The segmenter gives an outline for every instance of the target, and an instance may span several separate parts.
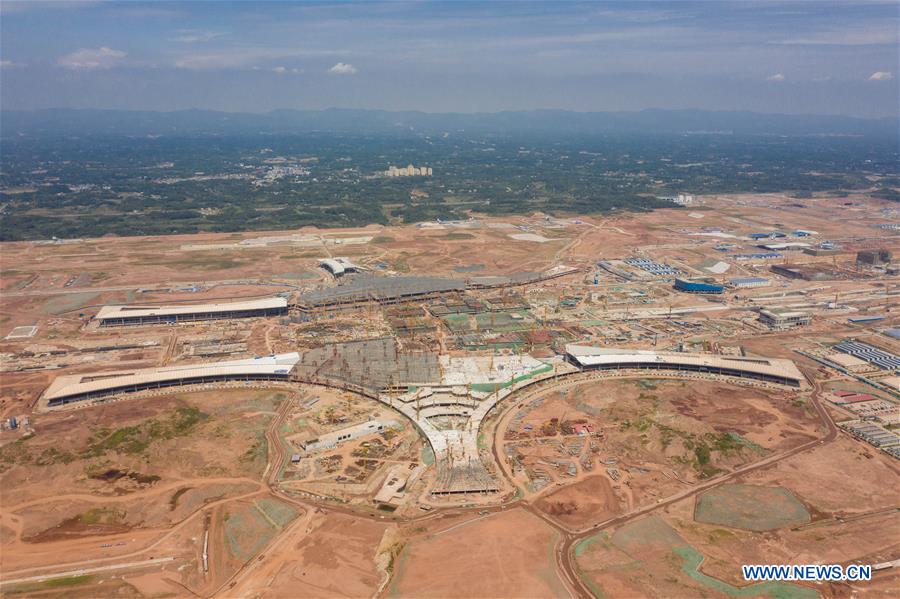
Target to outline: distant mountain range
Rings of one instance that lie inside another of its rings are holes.
[[[416,134],[436,135],[450,133],[513,135],[682,134],[732,134],[737,135],[897,137],[900,124],[899,118],[869,119],[840,116],[766,114],[741,111],[665,110],[646,110],[631,112],[577,112],[558,110],[543,110],[488,113],[435,113],[348,109],[306,110],[277,110],[265,113],[232,113],[203,110],[187,110],[167,112],[80,109],[46,109],[31,111],[3,111],[0,115],[0,135],[7,137],[23,135],[43,137],[109,135],[147,136],[281,134],[317,132],[409,135]]]

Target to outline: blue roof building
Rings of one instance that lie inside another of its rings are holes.
[[[722,294],[724,291],[724,286],[720,284],[714,283],[714,279],[687,279],[675,278],[674,289],[688,293],[707,294]]]

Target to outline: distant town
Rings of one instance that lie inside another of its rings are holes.
[[[384,172],[384,176],[391,177],[427,176],[432,176],[432,168],[428,167],[416,167],[411,164],[404,168],[400,168],[391,166]]]

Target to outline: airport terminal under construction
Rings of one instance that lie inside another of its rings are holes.
[[[408,276],[385,277],[366,274],[356,275],[343,284],[302,293],[298,298],[297,305],[300,310],[329,309],[338,309],[368,302],[387,304],[437,297],[450,292],[462,292],[468,289],[485,289],[510,287],[536,283],[576,273],[580,269],[564,266],[558,266],[542,272],[525,272],[504,276],[495,276],[473,277],[466,279],[453,279],[436,277]]]
[[[95,317],[101,327],[118,326],[134,326],[154,324],[171,324],[209,320],[274,316],[287,313],[288,304],[286,299],[277,297],[263,299],[212,304],[161,305],[155,306],[127,305],[111,305],[102,307]]]
[[[601,579],[604,594],[615,595],[617,572],[634,527],[647,526],[640,562],[660,538],[699,548],[705,579],[729,580],[727,554],[757,561],[760,529],[773,555],[798,555],[813,536],[824,538],[810,555],[892,562],[893,489],[899,451],[896,286],[885,265],[852,261],[860,245],[837,231],[864,237],[862,227],[847,221],[843,202],[833,201],[838,224],[791,221],[784,209],[769,213],[787,229],[819,230],[847,250],[825,258],[792,251],[787,268],[835,268],[842,277],[813,282],[771,270],[772,262],[737,259],[750,226],[730,220],[737,208],[672,210],[664,224],[646,214],[579,221],[543,216],[308,234],[302,245],[245,243],[235,235],[205,234],[187,245],[231,250],[170,249],[171,240],[99,240],[119,261],[104,256],[102,286],[79,289],[72,274],[52,279],[44,273],[71,264],[71,244],[29,246],[2,294],[13,307],[2,347],[4,421],[0,423],[0,480],[16,503],[0,508],[7,531],[0,563],[17,578],[0,581],[1,591],[31,592],[20,580],[84,567],[45,561],[53,553],[118,565],[144,596],[193,592],[198,596],[317,595],[416,596],[424,586],[404,587],[412,567],[428,573],[460,561],[446,558],[454,546],[474,547],[486,579],[514,582],[526,574],[505,569],[529,550],[528,569],[567,562],[572,581]],[[647,567],[653,582],[629,573],[629,589],[642,596],[701,595],[674,552]],[[742,513],[759,496],[793,508],[791,527],[766,528],[774,516]],[[119,579],[97,573],[77,588],[78,596],[98,596]],[[171,269],[138,270],[151,251],[171,254]],[[466,596],[504,596],[500,583],[472,589]],[[312,587],[305,581],[342,581],[356,575],[366,583]],[[563,595],[543,586],[532,594]],[[533,543],[536,526],[547,539]]]
[[[295,303],[291,304],[284,297],[276,297],[211,304],[151,305],[104,305],[94,317],[100,327],[132,326],[226,319],[276,316],[286,314],[291,308],[302,311],[343,309],[366,303],[390,304],[441,297],[447,294],[464,292],[468,289],[487,289],[512,287],[535,283],[577,273],[579,269],[561,266],[542,272],[524,272],[506,276],[487,276],[462,279],[416,276],[380,276],[362,273],[345,276],[345,272],[356,272],[359,268],[347,261],[323,260],[323,265],[336,275],[344,275],[338,285],[307,291],[298,295]]]
[[[567,348],[567,358],[582,369],[609,369],[668,370],[698,372],[724,376],[753,379],[798,388],[805,384],[805,378],[791,360],[736,356],[721,356],[675,352],[664,352],[611,348],[598,348],[570,344]]]
[[[72,403],[95,400],[117,395],[147,390],[198,384],[210,384],[231,381],[269,380],[280,381],[288,380],[290,369],[299,361],[299,354],[293,353],[259,358],[202,364],[195,364],[117,372],[104,372],[87,375],[68,375],[57,377],[40,399],[48,408]]]
[[[791,361],[771,359],[567,345],[564,359],[539,360],[526,355],[472,356],[454,357],[427,352],[405,352],[392,337],[352,342],[325,345],[317,349],[260,358],[120,372],[105,372],[57,377],[41,398],[41,404],[48,410],[79,402],[105,401],[125,394],[190,385],[213,385],[239,381],[315,384],[348,391],[375,399],[408,417],[429,442],[437,464],[437,479],[430,493],[440,495],[494,492],[500,488],[479,450],[478,439],[483,421],[496,404],[520,388],[544,381],[576,375],[583,371],[602,370],[607,376],[643,374],[665,370],[673,375],[704,376],[741,379],[798,388],[806,381]]]

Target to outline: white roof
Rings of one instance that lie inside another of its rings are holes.
[[[126,318],[158,316],[171,316],[201,313],[219,313],[223,312],[287,308],[287,299],[279,297],[266,298],[234,302],[206,304],[174,305],[143,306],[137,305],[108,305],[101,308],[96,316],[99,320]]]
[[[310,442],[329,443],[344,435],[362,435],[377,432],[379,427],[386,428],[400,428],[403,426],[395,420],[385,419],[372,419],[319,435],[317,439],[311,439]]]
[[[257,358],[201,364],[178,365],[159,368],[59,376],[52,382],[43,395],[44,400],[51,401],[69,396],[103,391],[114,388],[205,376],[228,375],[261,375],[286,374],[300,359],[299,353],[294,352]]]
[[[828,354],[827,359],[832,362],[844,367],[849,368],[864,366],[868,364],[866,361],[851,355],[838,352],[835,352]],[[885,382],[883,378],[881,382]]]
[[[761,247],[772,250],[785,249],[794,247],[801,248],[807,248],[812,246],[808,243],[800,242],[785,242],[781,243],[777,243],[765,244]]]
[[[670,365],[699,366],[734,369],[754,374],[759,374],[797,380],[802,383],[804,377],[791,360],[753,357],[744,357],[675,352],[662,352],[633,349],[605,348],[577,345],[566,345],[566,352],[583,366],[624,363],[648,363]]]
[[[323,266],[329,270],[335,275],[343,274],[346,271],[359,270],[359,267],[348,259],[344,257],[339,257],[335,258],[331,258],[321,259],[319,262],[320,266]]]

